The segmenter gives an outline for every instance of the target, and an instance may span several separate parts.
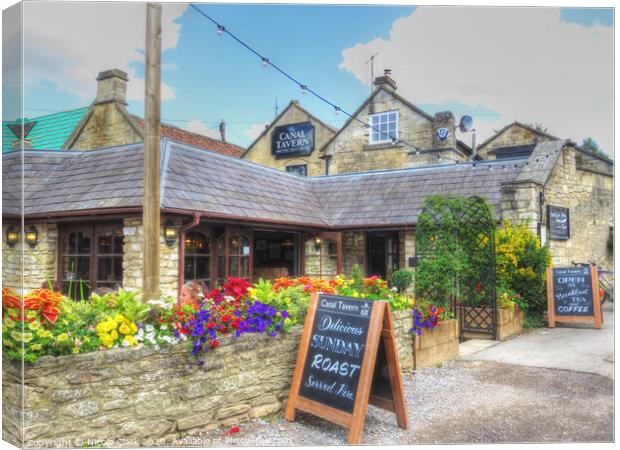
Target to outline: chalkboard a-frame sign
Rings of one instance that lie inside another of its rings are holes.
[[[583,267],[551,267],[547,269],[548,324],[550,328],[555,327],[555,322],[580,323],[594,324],[595,329],[601,329],[603,319],[599,295],[598,274],[596,267],[590,266]]]
[[[285,415],[287,420],[293,421],[297,409],[349,428],[348,444],[361,444],[368,403],[395,413],[398,427],[407,429],[407,418],[403,387],[393,327],[388,303],[326,294],[315,294],[310,302],[301,340]]]

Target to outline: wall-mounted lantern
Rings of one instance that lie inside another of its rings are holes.
[[[320,237],[318,235],[314,240],[315,248],[318,252],[320,250],[321,246],[321,242],[322,242]]]
[[[19,238],[20,234],[18,229],[14,226],[12,225],[8,227],[6,234],[6,240],[9,247],[13,247],[19,242]]]
[[[177,228],[173,225],[171,221],[167,221],[165,225],[164,226],[164,239],[166,243],[169,247],[173,246],[177,238],[178,233]]]
[[[25,242],[32,248],[36,247],[38,243],[38,232],[35,226],[31,225],[25,232]]]

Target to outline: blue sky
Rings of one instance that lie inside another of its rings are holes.
[[[200,8],[290,73],[346,110],[353,112],[369,94],[370,67],[364,63],[375,47],[381,50],[375,73],[386,67],[393,68],[400,92],[414,103],[431,113],[450,108],[456,115],[471,114],[487,135],[510,120],[541,121],[555,126],[552,118],[566,108],[558,104],[558,112],[541,107],[529,110],[512,106],[527,101],[517,94],[503,103],[486,100],[483,94],[485,83],[470,89],[471,95],[459,95],[434,83],[436,75],[427,74],[426,79],[411,86],[419,67],[428,66],[429,62],[409,52],[407,40],[399,40],[397,26],[415,28],[416,18],[430,8],[371,6],[234,5],[201,4]],[[164,21],[164,26],[175,24],[175,35],[169,41],[163,54],[164,69],[162,79],[171,93],[162,104],[162,117],[167,122],[196,130],[216,129],[219,120],[226,119],[228,139],[243,146],[249,144],[257,129],[274,118],[276,98],[281,110],[292,99],[299,99],[308,110],[338,127],[347,117],[334,115],[332,108],[307,95],[301,95],[299,88],[272,69],[263,67],[258,59],[228,36],[218,36],[214,25],[185,5],[176,5],[180,12],[175,21]],[[94,95],[96,71],[114,67],[130,71],[135,84],[144,74],[139,50],[123,48],[135,42],[136,49],[143,40],[139,33],[119,25],[117,40],[106,44],[96,41],[97,30],[83,30],[84,43],[74,41],[80,30],[63,30],[62,17],[68,15],[58,7],[45,11],[35,4],[26,11],[26,24],[31,24],[34,36],[26,46],[26,115],[30,117],[87,105]],[[613,9],[587,9],[567,8],[546,20],[560,22],[567,33],[573,33],[572,25],[589,39],[596,33],[606,33],[613,25]],[[474,68],[483,69],[493,54],[472,56],[472,66],[469,72],[462,62],[455,68],[446,65],[445,82],[454,85],[474,86],[477,76]],[[584,108],[601,108],[613,103],[612,90],[607,88],[583,96]],[[65,32],[68,49],[53,59],[36,44],[46,39],[46,31],[60,43]],[[134,114],[143,115],[143,102],[135,95],[130,97],[129,108]],[[436,65],[448,64],[444,49],[430,55]],[[591,65],[600,70],[591,78],[594,86],[608,67],[595,61]],[[459,54],[459,36],[446,36],[453,44],[455,54]],[[77,58],[73,71],[61,69],[69,58]],[[74,25],[79,14],[90,16],[89,8],[72,13]],[[100,49],[102,57],[90,62],[93,47]],[[565,86],[568,93],[581,89],[578,78],[575,86]],[[600,141],[611,142],[609,138],[597,135],[593,128],[591,134]],[[507,42],[522,38],[517,30],[514,36],[506,35]],[[575,127],[567,128],[562,137],[580,138],[579,134],[566,136]],[[436,35],[427,32],[428,46],[432,46]],[[122,8],[130,14],[126,4],[107,5],[111,8]],[[449,7],[432,13],[451,15]],[[449,18],[441,34],[449,33]],[[547,17],[545,11],[554,8],[541,8],[539,15]],[[520,30],[528,29],[527,17]],[[114,60],[119,53],[123,53],[123,59]],[[58,23],[53,17],[58,10]],[[97,26],[92,18],[91,29]],[[118,9],[110,14],[118,16]],[[29,29],[26,25],[27,42]]]

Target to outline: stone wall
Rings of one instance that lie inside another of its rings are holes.
[[[577,169],[576,161],[577,151],[569,146],[563,150],[558,161],[545,188],[545,207],[543,220],[546,224],[546,205],[565,207],[569,208],[570,237],[567,241],[555,240],[549,240],[554,265],[571,265],[571,261],[587,262],[591,260],[608,269],[613,269],[613,250],[608,246],[614,219],[613,208],[613,177],[590,171]]]
[[[207,359],[203,367],[191,366],[188,351],[184,344],[162,347],[122,348],[79,355],[40,358],[35,364],[28,364],[24,373],[25,421],[23,445],[27,447],[79,447],[84,446],[123,447],[181,445],[179,439],[223,426],[230,426],[253,418],[271,415],[281,411],[287,399],[301,334],[301,327],[296,327],[289,333],[273,338],[267,336],[245,335],[240,338],[226,337]],[[3,359],[3,439],[21,446],[21,379],[20,364]],[[412,364],[411,311],[396,311],[394,315],[398,350],[402,370],[411,370]]]
[[[423,149],[431,149],[439,146],[447,148],[454,148],[455,144],[454,131],[454,117],[444,116],[442,120],[434,121],[409,106],[393,95],[389,88],[382,88],[373,98],[356,116],[365,123],[369,123],[369,116],[374,113],[398,110],[399,114],[399,139],[408,143],[406,147],[403,143],[390,144],[369,144],[368,131],[358,121],[351,121],[325,149],[326,155],[331,155],[330,168],[330,174],[357,172],[386,169],[395,169],[423,165],[427,163],[428,155],[416,155],[413,145]],[[436,141],[436,132],[437,124],[449,127],[450,131],[446,140],[440,143]],[[449,151],[451,158],[457,158],[455,151]],[[437,163],[436,155],[431,155],[435,159]]]
[[[56,224],[50,223],[35,223],[26,225],[27,230],[32,224],[37,228],[39,243],[33,248],[20,242],[10,248],[6,241],[6,232],[11,224],[4,224],[2,228],[3,237],[2,242],[3,259],[2,272],[2,282],[4,287],[8,287],[18,290],[22,290],[22,272],[23,274],[23,289],[28,290],[41,288],[48,279],[55,280],[57,273],[57,256],[58,232]],[[16,223],[15,227],[19,229],[20,225]],[[23,239],[23,232],[20,237]]]
[[[335,130],[325,124],[299,106],[298,102],[293,100],[278,120],[269,125],[270,129],[248,149],[243,158],[256,163],[282,170],[288,166],[308,164],[308,176],[320,176],[325,174],[325,163],[323,159],[319,158],[320,154],[319,150],[324,146],[326,142],[334,136]],[[273,128],[288,124],[302,123],[300,122],[309,122],[314,126],[315,136],[315,145],[314,150],[309,156],[276,159],[272,154],[271,148]]]
[[[496,159],[495,154],[489,154],[489,152],[498,148],[532,144],[540,142],[552,141],[552,138],[547,136],[541,135],[519,125],[520,124],[513,123],[509,127],[489,141],[483,143],[477,150],[477,154],[484,159]]]
[[[123,289],[142,289],[143,239],[142,218],[125,218],[123,224],[123,248],[124,252],[123,261]],[[163,216],[161,221],[160,246],[160,287],[164,295],[171,295],[176,297],[178,286],[179,242],[178,237],[172,246],[168,246],[164,239],[163,232],[163,228],[168,219]],[[175,227],[179,228],[181,224],[180,219],[174,219],[173,223]]]
[[[108,103],[95,105],[92,114],[88,116],[85,123],[81,129],[70,147],[71,149],[86,150],[90,150],[103,147],[107,147],[143,141],[142,137],[131,123],[127,113],[120,110],[125,107],[115,102]]]
[[[343,259],[343,272],[348,276],[351,272],[352,268],[356,263],[361,267],[362,274],[366,273],[366,242],[367,232],[344,232],[342,235]]]

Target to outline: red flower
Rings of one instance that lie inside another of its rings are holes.
[[[481,290],[481,282],[477,282],[477,285],[476,283],[475,288],[476,292],[480,292]]]
[[[226,435],[230,435],[238,433],[240,431],[240,427],[238,426],[234,426],[229,429],[229,430],[225,432]]]
[[[215,340],[211,342],[210,346],[211,348],[215,348],[219,346],[220,344],[220,342],[216,340]]]
[[[209,322],[205,324],[205,327],[208,329],[214,328],[217,325],[213,322]]]

